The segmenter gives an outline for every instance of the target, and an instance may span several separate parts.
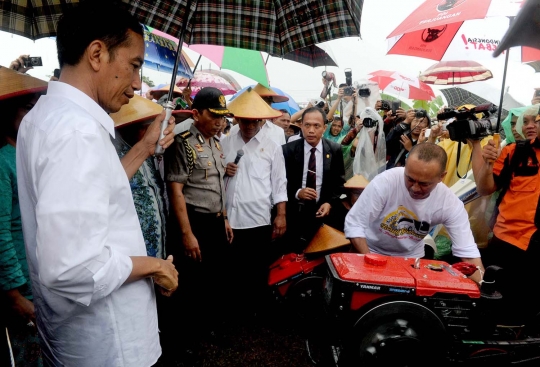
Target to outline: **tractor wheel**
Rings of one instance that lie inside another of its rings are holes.
[[[381,304],[371,309],[358,318],[345,344],[343,363],[339,366],[390,366],[394,367],[419,366],[430,364],[436,364],[441,365],[446,359],[446,348],[449,344],[446,335],[445,327],[439,318],[429,309],[416,303],[404,301],[394,301]]]

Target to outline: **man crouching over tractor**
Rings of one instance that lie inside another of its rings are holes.
[[[437,224],[444,224],[452,240],[452,252],[464,262],[473,264],[478,270],[469,278],[479,283],[484,271],[479,251],[471,231],[467,213],[462,202],[458,198],[442,181],[446,174],[445,170],[447,158],[446,153],[441,147],[429,142],[412,147],[404,167],[394,168],[379,175],[367,186],[363,193],[347,215],[345,223],[345,234],[359,253],[363,254],[374,253],[392,256],[424,258],[424,238]]]

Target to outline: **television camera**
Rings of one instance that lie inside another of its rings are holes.
[[[487,136],[492,135],[493,131],[493,124],[490,117],[499,109],[492,102],[487,104],[479,105],[470,109],[464,107],[458,110],[449,109],[447,108],[436,116],[438,120],[446,120],[449,122],[446,126],[451,140],[456,141],[460,141],[465,143],[467,139],[475,140],[479,140]]]

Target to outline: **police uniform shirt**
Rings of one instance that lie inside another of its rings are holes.
[[[213,137],[208,142],[193,124],[189,130],[176,136],[173,145],[166,152],[165,164],[166,168],[166,180],[184,184],[183,192],[186,204],[193,206],[196,211],[204,213],[216,213],[221,212],[225,209],[223,180],[225,172],[224,155],[219,141]]]

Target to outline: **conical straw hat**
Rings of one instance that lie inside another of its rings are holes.
[[[130,102],[122,107],[119,111],[110,115],[114,122],[116,127],[124,126],[128,124],[132,124],[142,122],[146,120],[154,119],[157,116],[165,109],[160,105],[138,95],[134,95],[134,97],[130,99]],[[188,110],[174,110],[173,115],[176,119],[176,124],[192,116],[192,112]]]
[[[11,98],[28,94],[46,91],[48,84],[47,82],[31,76],[29,75],[20,73],[6,67],[0,66],[0,100]]]
[[[271,89],[266,87],[259,83],[253,88],[254,91],[262,97],[272,97],[273,102],[276,103],[285,102],[289,100],[288,96],[283,96],[276,93],[276,92]]]
[[[163,95],[168,94],[170,88],[170,84],[166,85],[159,89],[151,90],[150,93],[154,99],[159,100]],[[174,86],[173,95],[174,97],[181,96],[182,94],[182,90],[181,90],[176,86]]]
[[[346,238],[343,232],[336,230],[336,229],[325,224],[323,224],[319,229],[307,247],[304,251],[305,254],[310,254],[328,251],[334,249],[344,246],[350,245],[350,241]]]
[[[272,108],[256,93],[254,89],[250,87],[243,92],[232,101],[228,103],[228,110],[234,114],[235,118],[254,119],[270,119],[278,117],[282,115],[282,112]]]
[[[355,175],[349,179],[344,185],[345,188],[350,189],[365,189],[369,182],[363,175]]]

